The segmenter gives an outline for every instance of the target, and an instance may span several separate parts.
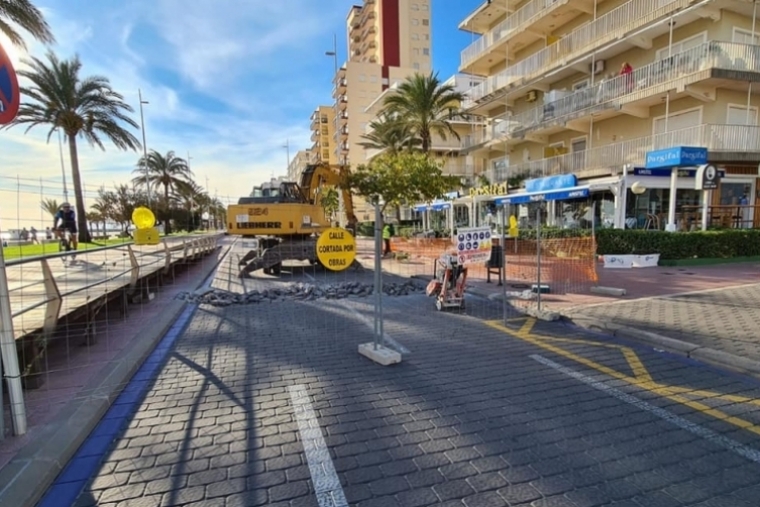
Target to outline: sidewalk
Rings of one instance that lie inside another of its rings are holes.
[[[725,367],[760,375],[760,333],[755,329],[760,318],[760,263],[743,263],[697,267],[660,267],[629,270],[597,268],[599,281],[586,287],[575,287],[576,294],[542,294],[542,308],[558,312],[566,319],[582,327],[612,335],[636,340],[652,346]],[[478,268],[468,272],[467,293],[476,297],[501,300],[505,291],[512,293],[525,291],[525,283],[508,281],[500,287],[492,276],[492,283],[486,283],[484,269]],[[422,259],[403,260],[383,259],[383,270],[404,276],[430,279],[432,275],[432,260]],[[594,294],[590,292],[592,286],[625,289],[625,295],[617,297]],[[508,296],[510,303],[519,308],[536,302]],[[367,251],[364,239],[359,246],[360,262]]]
[[[52,353],[46,365],[45,383],[38,389],[24,391],[28,429],[24,436],[8,436],[0,442],[0,505],[32,506],[55,478],[128,381],[169,327],[186,306],[185,302],[174,299],[179,292],[196,289],[213,271],[226,249],[226,241],[220,241],[220,248],[179,273],[173,283],[162,286],[156,293],[153,301],[129,305],[127,315],[108,309],[98,321],[94,342],[85,347],[74,341],[66,354]],[[5,408],[6,431],[10,430],[9,408],[6,404]]]

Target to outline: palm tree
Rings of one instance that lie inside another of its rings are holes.
[[[31,68],[22,70],[17,73],[31,82],[31,86],[21,86],[21,95],[32,100],[21,105],[16,119],[6,127],[28,123],[27,132],[36,126],[44,125],[49,127],[47,139],[59,128],[64,132],[69,147],[80,243],[87,243],[91,241],[86,219],[77,148],[77,138],[81,136],[92,146],[97,146],[104,150],[103,136],[121,150],[135,150],[141,145],[136,137],[121,125],[125,123],[135,129],[139,126],[125,113],[133,111],[132,107],[123,101],[123,96],[113,90],[107,78],[99,76],[80,77],[81,63],[77,55],[69,60],[61,60],[49,51],[47,64],[34,56],[24,63]]]
[[[358,144],[364,148],[380,150],[388,150],[389,153],[394,154],[405,149],[411,149],[419,146],[421,143],[419,139],[414,137],[414,132],[409,124],[395,116],[387,114],[382,114],[368,124],[372,132],[361,137],[367,141]]]
[[[0,0],[0,32],[4,34],[9,39],[11,43],[20,48],[27,49],[26,44],[20,34],[13,28],[9,22],[17,25],[36,39],[41,42],[47,44],[51,44],[56,41],[51,31],[40,10],[33,6],[29,0]]]
[[[188,165],[186,160],[176,156],[174,151],[170,151],[163,155],[155,150],[151,150],[146,157],[140,157],[137,168],[133,172],[141,174],[132,181],[138,184],[155,188],[163,185],[164,193],[164,222],[166,235],[170,232],[169,213],[170,193],[177,189],[179,185],[191,181],[193,174]]]
[[[464,99],[464,94],[457,91],[453,85],[443,83],[438,79],[438,75],[432,73],[428,75],[416,74],[399,85],[397,92],[386,97],[383,104],[383,113],[399,118],[407,125],[413,135],[420,139],[422,152],[428,153],[431,145],[431,133],[437,133],[444,141],[449,134],[459,140],[459,136],[455,131],[449,121],[459,116],[459,106]]]
[[[42,210],[50,214],[52,218],[56,218],[55,217],[60,207],[60,206],[56,199],[47,198],[41,201],[41,206]]]
[[[192,180],[190,181],[179,181],[172,200],[179,205],[182,209],[186,210],[188,218],[187,230],[190,231],[195,228],[195,220],[194,211],[198,209],[202,209],[201,204],[205,202],[207,198],[203,188]]]

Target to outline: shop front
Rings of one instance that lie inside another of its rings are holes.
[[[591,196],[591,189],[589,185],[579,185],[575,175],[568,174],[528,180],[525,181],[525,188],[523,192],[501,196],[495,199],[495,203],[506,208],[506,214],[517,218],[519,228],[528,229],[535,227],[537,217],[543,225],[562,228],[590,228],[597,220],[594,202]],[[541,206],[531,206],[540,203],[546,203]]]

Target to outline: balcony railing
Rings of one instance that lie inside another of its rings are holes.
[[[621,170],[624,165],[644,166],[647,151],[676,146],[692,146],[705,147],[712,152],[753,152],[760,153],[760,126],[735,125],[704,124],[655,135],[651,135],[549,158],[511,165],[507,172],[509,176],[522,176],[528,179],[571,173],[588,177],[608,175],[613,170]]]
[[[605,43],[623,39],[625,35],[632,31],[690,4],[696,0],[631,0],[619,7],[578,28],[555,43],[533,54],[493,76],[488,77],[486,81],[475,87],[469,93],[469,100],[465,103],[465,107],[470,107],[483,98],[518,82],[525,83],[564,65],[571,59],[578,58]]]
[[[760,72],[760,46],[716,41],[711,41],[644,66],[627,75],[620,76],[577,91],[558,100],[544,104],[512,116],[513,122],[509,126],[505,135],[519,137],[538,127],[547,127],[553,125],[563,125],[574,118],[609,109],[619,109],[624,105],[672,89],[685,86],[704,79],[700,72],[713,68],[750,72]]]
[[[496,44],[512,34],[523,30],[532,22],[539,17],[546,16],[552,9],[565,4],[570,0],[532,0],[509,16],[467,47],[461,53],[461,66],[465,66],[483,54]]]

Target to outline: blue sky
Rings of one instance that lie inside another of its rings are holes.
[[[339,62],[345,61],[345,19],[351,0],[131,0],[127,2],[112,0],[37,0],[34,4],[43,9],[58,41],[53,49],[61,58],[79,54],[85,75],[99,74],[108,77],[114,86],[136,110],[134,117],[139,123],[138,88],[149,103],[144,107],[148,148],[164,152],[172,150],[189,159],[198,182],[225,201],[247,194],[252,186],[272,176],[285,173],[287,156],[283,145],[289,140],[291,154],[310,146],[309,117],[315,106],[329,102],[334,61],[323,53],[332,49],[333,33],[338,33]],[[61,199],[62,182],[58,142],[45,143],[46,130],[37,128],[27,135],[17,128],[0,132],[0,219],[11,228],[25,220],[44,220],[39,210],[40,186],[36,181],[42,178],[42,195]],[[456,72],[460,52],[473,38],[456,27],[482,0],[432,0],[434,67],[444,79]],[[98,186],[129,182],[139,154],[121,152],[109,147],[106,152],[81,144],[80,165],[88,197],[93,197]],[[28,38],[31,55],[43,57],[46,49]],[[24,56],[0,39],[7,51],[17,60]]]

